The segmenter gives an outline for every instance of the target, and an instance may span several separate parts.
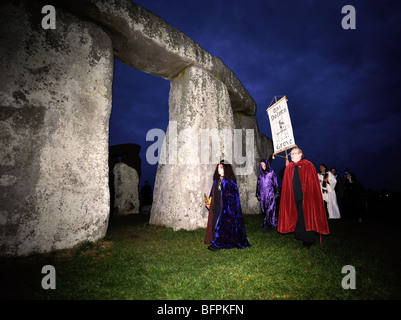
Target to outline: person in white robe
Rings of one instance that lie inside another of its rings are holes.
[[[336,195],[335,188],[337,181],[335,177],[328,169],[326,165],[322,164],[319,167],[318,177],[321,185],[322,195],[325,205],[327,211],[328,219],[337,219],[341,218]]]

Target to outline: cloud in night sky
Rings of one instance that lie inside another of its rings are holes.
[[[191,38],[211,54],[221,59],[225,65],[233,71],[256,102],[258,127],[262,133],[271,138],[270,124],[265,111],[275,95],[286,95],[296,142],[316,168],[321,163],[337,167],[341,174],[346,167],[351,169],[367,188],[396,190],[400,191],[401,172],[397,168],[401,154],[399,147],[401,140],[400,120],[401,82],[401,1],[338,1],[334,0],[276,1],[212,1],[144,0],[135,2],[159,16]],[[165,131],[168,124],[168,98],[170,86],[169,81],[141,72],[116,61],[113,91],[113,107],[110,123],[110,145],[129,142],[141,144],[142,172],[141,184],[146,179],[153,182],[156,166],[147,165],[145,155],[147,147],[153,142],[145,142],[146,134],[151,128],[159,128]],[[345,15],[340,12],[345,4],[354,5],[356,12],[356,30],[344,30],[340,24]],[[277,173],[284,164],[283,158],[276,158],[272,164]]]

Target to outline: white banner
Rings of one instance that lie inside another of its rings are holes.
[[[291,148],[296,147],[295,140],[293,134],[292,126],[287,104],[287,100],[285,96],[278,101],[267,109],[267,113],[269,118],[272,134],[274,150],[274,155],[281,152]]]

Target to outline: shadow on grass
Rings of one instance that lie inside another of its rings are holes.
[[[149,215],[131,215],[111,218],[106,238],[94,243],[84,243],[77,247],[52,253],[15,258],[0,258],[0,269],[2,288],[0,299],[90,299],[179,300],[183,299],[206,300],[267,300],[276,299],[297,300],[400,299],[401,280],[398,274],[401,265],[400,252],[400,236],[394,224],[388,221],[379,223],[371,221],[359,224],[342,219],[329,221],[331,235],[323,237],[322,244],[317,243],[308,250],[290,234],[284,235],[274,232],[264,233],[261,227],[263,217],[259,215],[245,215],[246,231],[252,247],[242,250],[236,249],[211,252],[203,242],[205,229],[175,232],[168,228],[148,224]],[[41,283],[45,275],[41,272],[43,265],[53,265],[56,271],[56,290],[43,290]],[[344,276],[341,272],[344,265],[353,265],[356,271],[356,289],[343,290],[341,283]]]

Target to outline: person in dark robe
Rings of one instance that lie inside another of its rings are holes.
[[[143,185],[140,192],[140,197],[141,207],[151,205],[153,200],[152,197],[152,188],[149,184],[148,179],[147,181],[146,179],[144,187]]]
[[[367,214],[367,204],[365,199],[366,197],[366,191],[362,183],[356,178],[355,174],[351,172],[347,172],[344,186],[345,188],[345,208],[346,216],[350,218],[354,222],[362,222],[366,220]]]
[[[208,250],[217,251],[221,249],[244,248],[251,246],[247,238],[244,221],[242,213],[238,188],[231,164],[227,164],[222,161],[216,166],[213,178],[213,183],[209,197],[211,203],[205,205],[209,210],[207,229],[205,240],[205,244],[210,244]]]
[[[314,165],[309,161],[303,158],[303,152],[298,148],[293,148],[290,154],[292,162],[287,161],[284,173],[281,195],[278,226],[277,231],[284,234],[294,232],[295,238],[302,241],[303,245],[308,248],[316,241],[316,234],[325,235],[329,234],[328,224],[319,181]]]
[[[277,227],[276,204],[276,198],[279,196],[277,177],[268,160],[263,158],[260,163],[260,169],[258,179],[257,181],[256,196],[260,202],[261,210],[264,217],[263,227],[266,232],[271,231]]]

